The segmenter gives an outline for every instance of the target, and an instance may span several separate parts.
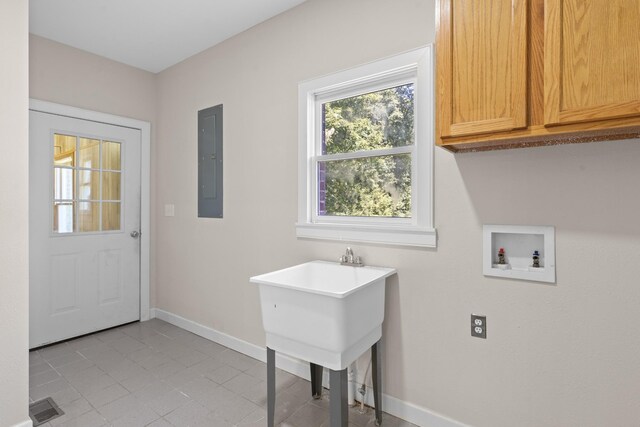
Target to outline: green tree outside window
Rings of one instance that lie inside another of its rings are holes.
[[[393,154],[372,156],[355,159],[324,161],[319,162],[318,173],[319,215],[393,217],[411,217],[411,154]],[[323,129],[322,154],[335,154],[377,150],[414,145],[414,87],[412,83],[401,86],[324,103],[322,107]]]

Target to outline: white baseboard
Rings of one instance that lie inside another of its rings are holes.
[[[234,337],[167,311],[153,307],[150,311],[150,318],[158,318],[200,336],[266,363],[266,349],[256,345]],[[382,405],[384,411],[394,416],[423,427],[468,427],[467,425],[459,422],[420,406],[383,394]],[[276,354],[276,366],[299,377],[309,380],[310,374],[308,363],[282,354]],[[373,393],[369,388],[365,396],[365,404],[373,406]],[[323,377],[323,384],[329,385],[327,371]]]
[[[423,407],[401,400],[389,395],[383,394],[383,411],[401,419],[408,421],[419,426],[428,427],[472,427],[470,426]],[[370,402],[364,402],[372,406],[373,404],[373,397]]]
[[[13,427],[31,427],[33,426],[32,421],[30,418],[29,420],[25,421],[22,422],[14,425]]]

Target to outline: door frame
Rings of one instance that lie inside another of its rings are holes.
[[[141,134],[141,148],[140,183],[141,187],[140,236],[140,320],[145,321],[150,319],[150,133],[151,123],[143,121],[79,108],[30,98],[29,103],[29,110],[102,123],[140,130]]]

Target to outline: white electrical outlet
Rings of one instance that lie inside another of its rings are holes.
[[[171,204],[165,204],[164,207],[164,216],[167,217],[171,217],[175,216],[175,205]]]

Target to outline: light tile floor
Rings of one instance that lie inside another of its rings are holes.
[[[109,426],[151,427],[192,426],[266,426],[266,364],[160,320],[142,321],[30,352],[30,400],[34,401],[51,396],[66,414],[51,421],[45,427],[63,426],[86,427]],[[329,427],[329,404],[327,395],[318,401],[311,398],[310,383],[284,371],[276,370],[276,425],[283,427]],[[369,407],[364,415],[352,408],[349,412],[349,427],[375,426],[373,410]],[[414,425],[384,413],[383,427],[408,427]]]

